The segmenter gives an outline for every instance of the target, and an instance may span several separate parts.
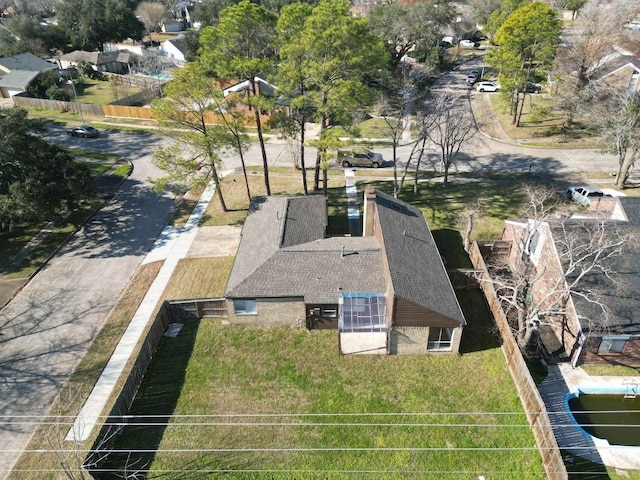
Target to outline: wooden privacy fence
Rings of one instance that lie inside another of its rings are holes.
[[[105,117],[110,117],[131,118],[149,120],[154,120],[155,118],[152,108],[129,106],[111,104],[109,105],[102,105],[102,109]]]
[[[478,279],[482,276],[483,272],[473,269],[468,269],[458,268],[456,269],[448,269],[447,271],[450,280],[454,289],[459,290],[475,290],[480,288]]]
[[[129,371],[124,384],[110,411],[107,419],[93,443],[91,450],[107,450],[111,448],[116,437],[123,424],[123,417],[129,414],[130,408],[137,392],[160,341],[169,323],[174,321],[170,313],[167,302],[164,302],[144,338],[134,362]],[[103,454],[90,452],[83,463],[90,472],[99,462]]]
[[[101,105],[86,104],[77,102],[70,102],[54,100],[25,97],[17,95],[12,97],[14,105],[18,107],[57,111],[62,112],[70,112],[76,114],[82,114],[87,116],[102,117],[104,116]]]
[[[23,97],[17,95],[12,97],[14,105],[19,107],[72,113],[95,117],[106,117],[127,118],[147,120],[155,120],[155,116],[152,108],[112,104],[106,105],[99,105],[43,99],[28,97]],[[212,112],[205,112],[205,122],[208,124],[214,124],[219,125],[224,123],[221,116]],[[255,117],[253,113],[247,112],[243,112],[242,123],[248,127],[256,127]],[[136,98],[129,98],[123,101],[130,102],[137,101],[149,96],[149,93],[140,93]],[[261,122],[264,125],[276,115],[261,115]]]
[[[175,320],[194,318],[227,318],[226,300],[223,298],[215,298],[213,299],[198,299],[176,300],[168,301],[168,308],[170,313]]]
[[[513,335],[493,285],[490,281],[481,281],[480,285],[494,318],[502,339],[502,349],[508,367],[517,389],[535,438],[542,460],[548,480],[567,480],[568,476],[545,406]],[[478,244],[474,242],[470,252],[470,257],[475,269],[482,270],[484,279],[489,279],[489,274]]]

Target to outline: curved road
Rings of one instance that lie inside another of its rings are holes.
[[[134,167],[132,175],[122,185],[115,198],[87,223],[0,313],[0,414],[3,420],[0,430],[0,478],[4,475],[17,458],[19,450],[24,447],[32,431],[31,427],[12,424],[6,421],[19,415],[36,416],[44,414],[68,377],[83,356],[128,282],[166,223],[173,209],[173,200],[151,192],[145,179],[158,173],[150,162],[152,150],[158,139],[148,135],[110,135],[100,139],[64,139],[64,143],[82,145],[92,141],[96,147],[101,144],[129,159]]]
[[[68,377],[83,356],[128,282],[168,220],[173,208],[172,199],[152,193],[146,179],[159,174],[151,162],[153,149],[165,141],[162,137],[131,133],[110,133],[96,139],[68,139],[60,127],[51,127],[50,140],[65,144],[112,152],[129,159],[135,165],[131,177],[124,182],[115,198],[87,223],[0,313],[0,414],[4,420],[0,429],[0,477],[7,473],[28,440],[33,427],[6,423],[20,415],[35,416],[44,414]],[[461,152],[456,171],[499,172],[531,172],[557,175],[560,181],[569,181],[569,176],[591,171],[615,170],[615,157],[601,154],[594,150],[562,149],[533,149],[497,141],[479,135]],[[290,166],[292,162],[289,150],[283,142],[269,142],[267,149],[270,164]],[[446,77],[443,87],[465,94],[464,78],[471,65]],[[259,148],[255,145],[246,157],[247,165],[262,165]],[[438,156],[431,152],[424,167],[438,169]],[[400,165],[408,158],[410,146],[403,146],[397,151]],[[239,158],[228,158],[224,164],[227,169],[240,167]],[[376,148],[388,162],[391,158],[391,147]],[[315,158],[315,149],[308,148],[306,153],[310,166]]]

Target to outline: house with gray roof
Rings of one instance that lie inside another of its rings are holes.
[[[341,353],[454,353],[458,351],[465,320],[432,235],[421,210],[379,191],[367,190],[364,200],[364,236],[327,237],[326,199],[322,196],[277,196],[254,198],[244,225],[234,265],[225,291],[230,323],[273,325],[304,325],[307,329],[338,328]]]
[[[538,329],[542,345],[550,359],[571,361],[574,366],[585,364],[606,364],[636,366],[640,365],[640,298],[638,294],[640,287],[640,246],[629,241],[620,254],[602,257],[606,259],[598,263],[599,267],[585,272],[580,268],[567,274],[567,259],[571,252],[568,247],[578,235],[588,235],[592,231],[597,232],[604,227],[604,235],[628,235],[631,239],[640,232],[640,197],[614,197],[601,199],[589,205],[590,211],[581,212],[557,224],[540,223],[532,236],[526,221],[506,221],[502,239],[510,244],[508,264],[515,265],[519,256],[528,255],[535,266],[537,280],[531,289],[534,298],[547,298],[552,288],[556,288],[559,280],[572,284],[577,275],[584,275],[569,294],[562,312],[557,313],[558,317],[549,322],[543,321]],[[587,241],[579,241],[576,248],[586,248]],[[527,246],[527,236],[532,238]]]
[[[131,51],[125,50],[115,50],[100,52],[91,52],[79,50],[74,51],[60,56],[58,60],[61,68],[77,67],[80,62],[85,62],[91,65],[94,70],[101,72],[106,72],[120,74],[126,74],[130,73],[130,67],[136,64],[141,58],[141,56]]]
[[[601,59],[593,68],[597,73],[595,82],[601,85],[605,85],[619,91],[625,91],[629,93],[636,93],[640,92],[640,43],[627,39],[624,47],[620,46],[613,46],[613,52]]]
[[[46,61],[30,53],[24,53],[0,58],[0,98],[9,98],[26,91],[29,86],[37,77],[41,72],[56,69],[56,65]]]

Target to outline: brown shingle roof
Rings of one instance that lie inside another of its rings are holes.
[[[466,323],[434,239],[422,212],[417,208],[376,190],[376,204],[388,267],[395,294],[427,309],[448,317],[458,322],[462,325]]]

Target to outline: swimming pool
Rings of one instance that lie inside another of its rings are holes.
[[[640,447],[640,392],[637,388],[626,386],[619,388],[580,388],[576,391],[567,394],[565,400],[567,410],[576,424],[582,431],[586,435],[604,440],[610,445]]]

